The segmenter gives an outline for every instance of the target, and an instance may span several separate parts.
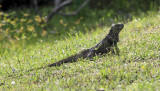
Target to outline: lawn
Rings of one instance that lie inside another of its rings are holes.
[[[115,18],[110,18],[110,15],[106,15],[106,12],[101,11],[95,18],[95,12],[90,13],[91,15],[87,17],[80,16],[67,18],[59,16],[54,16],[57,18],[51,22],[49,26],[55,25],[54,26],[45,30],[38,28],[38,24],[33,23],[28,21],[30,25],[34,24],[34,29],[31,25],[26,31],[17,35],[12,33],[13,38],[2,36],[7,39],[1,41],[0,48],[0,89],[3,91],[9,91],[7,90],[16,91],[44,91],[66,91],[75,90],[82,91],[91,90],[91,91],[103,89],[107,91],[112,90],[143,91],[158,91],[160,88],[160,21],[160,13],[152,11],[141,14],[137,16],[133,16],[133,18],[129,20],[125,20],[121,17]],[[100,56],[94,57],[94,60],[79,59],[78,62],[64,64],[58,67],[54,67],[37,70],[36,69],[37,68],[57,61],[79,52],[84,49],[89,48],[93,46],[101,40],[108,32],[110,28],[112,22],[118,23],[119,21],[123,23],[125,27],[120,34],[120,41],[118,45],[120,49],[120,56],[109,54],[104,56]],[[14,29],[19,28],[20,30],[22,26],[28,26],[21,23],[16,28],[9,25],[4,27],[11,27],[8,29]],[[35,29],[40,30],[40,35],[37,35],[35,31],[39,31]],[[35,21],[40,22],[38,16],[37,16]],[[29,17],[26,13],[27,19],[31,19],[34,17]],[[35,69],[35,70],[27,72],[30,69]],[[3,33],[0,35],[9,34],[7,33]],[[18,19],[23,19],[23,17],[19,17]],[[25,22],[25,20],[20,20],[21,22]],[[28,33],[32,36],[27,35]]]

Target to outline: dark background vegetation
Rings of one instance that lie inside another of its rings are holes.
[[[89,6],[92,10],[93,8],[96,9],[103,9],[107,8],[110,9],[123,10],[127,11],[140,9],[143,10],[147,10],[160,5],[160,0],[91,0],[89,4]],[[2,9],[2,10],[6,10],[13,9],[13,7],[16,8],[24,7],[28,7],[28,8],[33,5],[32,4],[33,0],[0,0],[0,4],[3,6]],[[49,5],[54,6],[54,0],[38,0],[38,5],[40,6],[44,5],[42,6]],[[71,5],[76,6],[77,6],[83,2],[85,0],[73,0],[73,4]],[[61,0],[63,1],[65,0]]]
[[[29,37],[41,37],[41,34],[46,32],[47,30],[47,34],[51,34],[52,35],[54,34],[59,36],[62,35],[63,36],[68,34],[69,33],[75,33],[79,31],[84,32],[90,30],[98,25],[99,26],[104,26],[105,24],[109,24],[116,23],[113,21],[119,22],[121,21],[126,22],[134,17],[152,10],[159,11],[160,0],[90,0],[90,1],[84,8],[80,10],[80,12],[72,17],[68,16],[64,16],[57,13],[52,17],[52,21],[43,25],[41,24],[42,22],[39,24],[35,22],[31,24],[21,23],[22,22],[17,23],[17,27],[11,24],[10,23],[3,26],[2,29],[9,34],[1,39],[1,40],[11,38],[15,39],[15,37],[21,38],[21,37],[25,36],[30,39]],[[1,19],[2,20],[8,19],[14,22],[15,18],[18,18],[20,22],[21,20],[25,19],[29,20],[30,19],[34,20],[37,15],[39,15],[43,18],[49,15],[55,7],[54,0],[38,0],[38,14],[36,11],[35,7],[33,3],[34,0],[0,0],[0,6],[1,4],[0,10],[4,12],[8,13],[8,15],[4,17],[2,15]],[[76,10],[85,0],[72,0],[72,3],[68,5],[61,10],[61,12],[71,12]],[[32,32],[28,32],[25,28],[22,34],[20,31],[19,35],[16,31],[20,29],[23,25],[24,28],[28,26],[28,25],[32,25],[37,31]],[[22,16],[26,13],[30,14],[27,18]],[[7,28],[9,28],[9,32],[8,33]],[[63,0],[61,2],[65,1],[67,0]],[[118,21],[115,20],[117,19]],[[73,30],[75,31],[70,31]]]

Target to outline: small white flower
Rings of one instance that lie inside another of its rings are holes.
[[[12,81],[11,84],[14,85],[15,85],[15,81]]]

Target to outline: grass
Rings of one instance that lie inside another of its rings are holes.
[[[138,17],[133,17],[132,21],[127,21],[124,28],[120,34],[120,41],[118,45],[120,49],[120,56],[114,55],[106,55],[102,57],[95,57],[93,61],[82,59],[75,63],[71,63],[65,64],[59,67],[55,67],[38,70],[27,72],[26,71],[30,69],[40,67],[47,64],[52,63],[76,53],[81,50],[88,48],[94,45],[98,42],[107,34],[110,27],[107,23],[106,16],[104,12],[102,12],[104,19],[95,18],[94,11],[89,18],[84,17],[85,19],[80,22],[80,16],[77,18],[74,17],[67,20],[73,20],[68,23],[66,18],[59,17],[57,16],[56,22],[51,21],[56,26],[51,28],[52,29],[59,33],[57,34],[48,35],[46,38],[41,37],[37,39],[32,38],[28,40],[20,39],[19,41],[11,39],[10,38],[10,42],[3,41],[0,45],[0,89],[3,90],[19,91],[23,90],[27,91],[40,90],[48,91],[53,90],[57,91],[62,90],[68,91],[73,90],[85,90],[97,90],[101,89],[110,90],[145,91],[158,91],[160,88],[160,38],[160,23],[159,25],[160,17],[160,13],[156,12],[149,12]],[[102,21],[107,25],[102,27],[98,24]],[[115,22],[121,20],[121,16],[119,19],[113,18]],[[92,25],[89,26],[90,21]],[[59,24],[55,23],[59,21]],[[72,21],[75,21],[74,24]]]

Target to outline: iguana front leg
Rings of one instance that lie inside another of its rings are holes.
[[[110,49],[111,53],[115,55],[116,54],[114,50],[114,47],[113,47],[111,48]]]
[[[117,45],[117,43],[115,46],[116,54],[119,56],[120,51]]]
[[[120,51],[117,45],[118,44],[114,44],[114,45],[110,50],[112,54],[115,54],[119,56],[119,53]]]

